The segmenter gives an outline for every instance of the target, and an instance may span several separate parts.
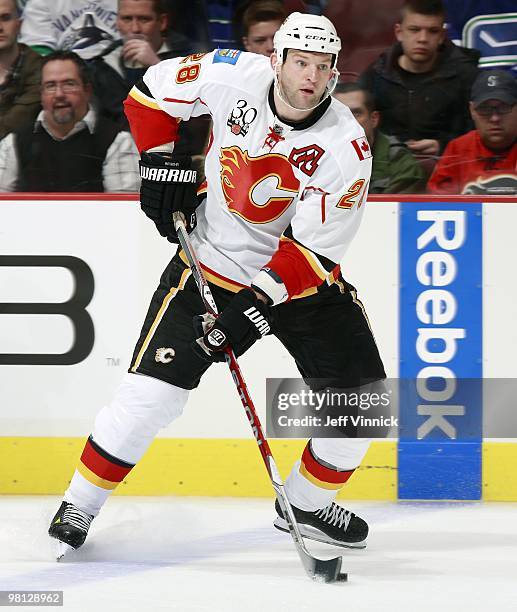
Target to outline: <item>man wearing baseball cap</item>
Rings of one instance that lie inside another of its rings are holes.
[[[471,92],[470,110],[476,129],[451,141],[446,148],[428,183],[428,191],[432,193],[445,194],[485,194],[500,195],[517,194],[517,82],[510,72],[497,70],[481,72],[474,83]]]

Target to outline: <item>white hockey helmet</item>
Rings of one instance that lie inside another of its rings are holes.
[[[334,26],[330,20],[323,16],[295,12],[288,16],[274,36],[274,48],[280,62],[285,61],[285,52],[289,49],[294,49],[311,52],[329,53],[333,55],[332,68],[336,66],[337,58],[341,48],[341,42]]]

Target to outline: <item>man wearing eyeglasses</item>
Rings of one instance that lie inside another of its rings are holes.
[[[476,129],[449,142],[428,183],[428,192],[440,194],[475,194],[510,195],[517,194],[517,83],[511,74],[505,71],[496,70],[482,72],[475,81],[471,93],[470,110]]]
[[[91,105],[92,89],[88,68],[82,59],[71,51],[58,51],[44,57],[42,67],[41,98],[42,110],[34,124],[8,136],[0,142],[0,191],[87,192],[133,192],[139,189],[138,154],[129,133],[121,130],[117,124],[98,115]]]

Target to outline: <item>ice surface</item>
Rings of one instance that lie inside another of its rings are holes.
[[[349,582],[330,585],[311,582],[305,575],[290,537],[271,527],[274,516],[272,500],[221,499],[156,497],[150,498],[113,497],[94,521],[86,545],[57,564],[53,559],[51,543],[45,531],[61,500],[55,497],[0,497],[0,590],[64,590],[64,610],[105,611],[139,611],[170,610],[182,612],[296,612],[429,611],[438,612],[517,611],[517,503],[351,503],[347,506],[368,519],[372,529],[366,550],[345,550],[309,542],[308,548],[322,559],[344,554],[343,570],[349,572]]]

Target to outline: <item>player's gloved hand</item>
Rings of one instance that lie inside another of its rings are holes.
[[[164,152],[142,152],[140,162],[140,174],[141,178],[140,199],[141,208],[148,217],[153,220],[160,234],[172,242],[178,244],[178,240],[173,221],[173,213],[180,210],[185,217],[188,234],[196,227],[196,215],[195,210],[199,203],[196,195],[197,187],[197,171],[192,168],[192,157],[185,155],[176,155]]]
[[[217,318],[210,315],[199,315],[194,318],[194,327],[200,336],[194,343],[194,350],[205,359],[216,362],[221,362],[225,360],[224,349],[230,345],[237,357],[241,355],[257,341],[270,331],[269,316],[269,308],[263,301],[258,298],[253,290],[245,288],[235,295]]]

